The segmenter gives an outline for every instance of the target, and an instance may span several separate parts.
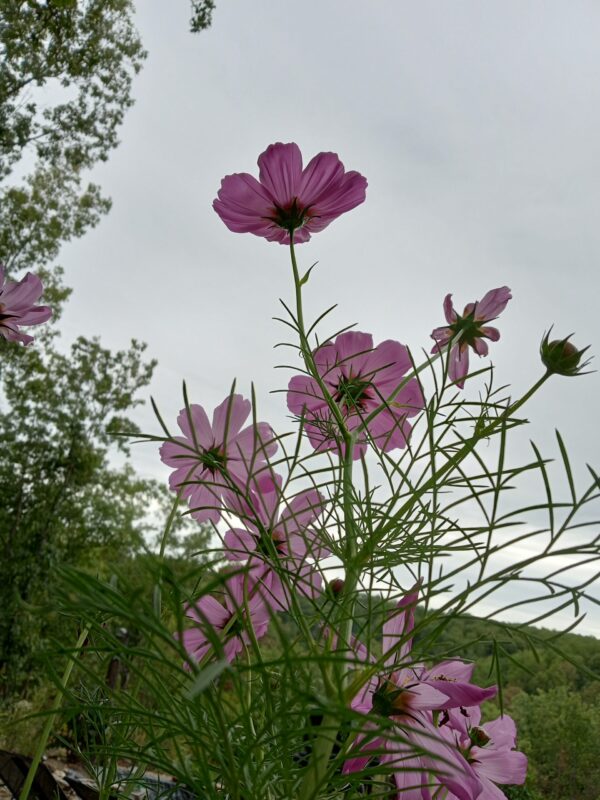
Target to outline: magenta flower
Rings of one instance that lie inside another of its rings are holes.
[[[378,751],[380,762],[393,770],[397,790],[408,797],[421,798],[421,788],[427,783],[424,773],[432,772],[444,787],[462,800],[474,800],[481,792],[481,783],[471,766],[454,742],[436,728],[432,712],[448,713],[449,709],[478,705],[496,693],[496,687],[482,689],[469,682],[471,667],[460,662],[444,662],[429,670],[418,664],[410,664],[414,611],[418,598],[418,584],[398,603],[397,611],[384,623],[383,634],[384,675],[373,675],[351,703],[353,710],[371,717],[355,745],[353,757],[345,763],[344,772],[359,771],[366,766],[374,750]],[[373,716],[388,719],[388,728],[377,727]]]
[[[424,399],[417,379],[410,379],[393,400],[389,399],[412,366],[406,346],[388,339],[374,348],[371,334],[351,331],[339,335],[334,342],[327,342],[312,353],[317,369],[329,393],[337,404],[349,430],[353,431],[362,424],[366,417],[376,409],[385,406],[368,424],[368,437],[366,430],[360,434],[352,456],[357,460],[366,452],[368,439],[385,452],[406,446],[412,428],[407,420],[418,413],[424,406]],[[288,385],[287,404],[291,412],[304,419],[306,432],[313,447],[318,451],[342,449],[341,435],[334,417],[316,380],[309,376],[293,376]]]
[[[236,656],[251,640],[248,629],[251,625],[256,638],[262,637],[267,632],[270,616],[269,608],[250,573],[237,573],[225,580],[222,603],[211,595],[204,595],[194,604],[187,607],[186,614],[194,623],[193,627],[183,632],[182,639],[183,646],[194,659],[199,662],[217,646],[222,645],[225,658],[231,663]]]
[[[225,494],[224,505],[239,517],[244,527],[236,527],[227,531],[224,538],[227,558],[232,561],[249,559],[251,564],[258,562],[265,565],[267,572],[271,574],[271,594],[280,600],[279,608],[289,608],[288,585],[282,581],[281,573],[286,572],[293,587],[303,594],[313,598],[321,591],[322,579],[315,563],[331,554],[321,543],[319,535],[311,526],[323,512],[324,500],[317,490],[311,489],[299,493],[288,503],[282,498],[279,475],[276,480],[266,475],[255,480],[244,496],[241,492],[229,491]]]
[[[0,334],[9,341],[22,342],[25,346],[33,342],[33,337],[19,331],[19,327],[36,325],[47,321],[52,315],[51,309],[47,306],[35,306],[36,301],[41,297],[43,290],[42,283],[38,277],[29,272],[19,282],[6,281],[3,267],[0,266]]]
[[[277,447],[271,427],[266,423],[262,422],[242,428],[251,411],[251,403],[238,394],[231,394],[214,410],[212,426],[202,406],[195,404],[181,410],[178,417],[178,424],[183,434],[163,444],[160,449],[161,460],[174,469],[169,478],[170,488],[175,491],[182,487],[182,495],[193,510],[192,516],[200,522],[208,521],[217,522],[221,514],[221,499],[224,491],[234,485],[243,487],[248,482],[250,474],[258,474],[266,466],[266,459],[276,453]]]
[[[448,724],[442,719],[441,730],[451,742],[457,746],[469,761],[482,784],[483,790],[481,796],[493,800],[506,800],[506,796],[495,784],[508,785],[521,785],[525,782],[527,767],[527,757],[516,749],[516,726],[511,717],[506,715],[486,724],[480,725],[481,712],[479,707],[463,709],[462,719],[458,720],[458,728],[453,728],[451,719]],[[447,800],[455,800],[455,795],[449,792]],[[464,719],[469,719],[469,727],[464,724]]]
[[[318,153],[303,170],[301,151],[295,143],[274,143],[258,157],[259,181],[247,173],[237,173],[224,177],[217,197],[212,206],[228,228],[234,232],[244,233],[248,232],[282,244],[290,244],[292,232],[294,244],[308,241],[312,233],[321,231],[336,218],[364,201],[367,182],[357,171],[345,172],[343,164],[335,153],[328,152]]]
[[[444,303],[444,310],[448,326],[435,328],[431,335],[436,342],[431,352],[438,352],[459,334],[461,334],[459,341],[452,345],[449,358],[448,375],[451,381],[455,382],[460,388],[464,388],[464,380],[469,368],[469,347],[480,356],[488,355],[488,346],[485,340],[498,341],[500,334],[497,328],[485,325],[495,319],[505,308],[512,296],[509,288],[505,286],[487,292],[481,300],[467,305],[464,310],[462,316],[458,315],[453,305],[451,293],[445,296]]]

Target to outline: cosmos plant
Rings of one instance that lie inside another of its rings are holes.
[[[297,144],[275,143],[258,157],[258,178],[244,172],[225,176],[213,208],[230,231],[251,234],[288,247],[294,303],[282,301],[287,315],[280,320],[294,340],[283,342],[296,354],[286,386],[280,386],[294,430],[281,432],[260,414],[255,398],[225,388],[213,412],[205,398],[185,396],[175,430],[158,415],[162,433],[145,437],[160,446],[174,500],[155,565],[153,598],[127,595],[127,588],[70,572],[61,607],[84,619],[99,650],[130,662],[135,684],[110,695],[103,709],[103,738],[95,758],[129,758],[140,774],[151,768],[167,771],[198,797],[225,800],[321,800],[377,796],[385,800],[502,800],[506,786],[525,783],[528,759],[519,749],[516,725],[503,708],[503,668],[506,638],[521,636],[534,649],[544,641],[532,627],[506,627],[507,618],[534,625],[560,611],[573,610],[577,621],[581,602],[593,598],[588,566],[600,559],[599,537],[587,534],[588,505],[598,500],[598,477],[591,469],[591,486],[578,491],[562,438],[557,443],[568,495],[551,491],[547,460],[534,445],[533,461],[514,462],[508,435],[524,423],[519,410],[554,378],[582,374],[584,353],[566,339],[542,339],[540,373],[517,398],[496,387],[488,342],[499,348],[511,289],[478,285],[461,314],[452,304],[451,286],[439,286],[445,322],[431,320],[432,340],[414,343],[416,332],[394,328],[383,342],[361,329],[327,330],[329,311],[308,322],[304,314],[304,295],[319,278],[318,270],[300,268],[295,248],[332,224],[348,224],[335,221],[365,201],[367,181],[330,152],[319,153],[305,164]],[[174,523],[183,512],[210,530],[210,546],[184,577],[170,572],[166,556]],[[464,614],[484,615],[492,631],[493,674],[481,675],[468,641],[461,650],[443,644],[445,628]],[[539,473],[544,496],[519,510],[505,501],[505,491]],[[127,650],[114,632],[117,625],[136,630],[140,645]],[[368,303],[369,282],[361,285],[361,303]]]

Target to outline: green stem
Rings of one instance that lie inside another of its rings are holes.
[[[50,712],[44,727],[18,800],[27,800],[29,796],[37,770],[42,760],[47,743],[56,717],[60,708],[62,701],[64,692],[69,681],[76,659],[84,644],[88,636],[89,631],[89,627],[85,627],[80,635],[75,648],[75,652],[71,655],[60,682],[60,689],[51,707]]]
[[[318,371],[305,330],[302,297],[302,285],[295,254],[292,231],[290,235],[290,252],[295,288],[296,310],[296,320],[300,341],[300,348],[307,370],[318,386],[338,427],[343,444],[342,489],[342,496],[346,549],[344,569],[346,574],[345,578],[344,601],[339,605],[342,616],[343,630],[338,640],[338,647],[351,655],[351,642],[355,595],[359,574],[356,563],[357,559],[357,540],[353,509],[353,490],[352,475],[355,438],[348,429],[343,414]],[[314,798],[325,776],[332,750],[340,724],[339,720],[326,714],[322,721],[313,745],[310,759],[299,794],[300,800]],[[351,656],[343,666],[344,675],[349,671]]]
[[[373,536],[362,553],[362,560],[368,558],[374,547],[378,545],[385,534],[401,521],[419,499],[435,487],[443,477],[462,462],[474,449],[478,442],[490,436],[498,427],[504,423],[535,394],[550,376],[551,372],[546,372],[520,399],[511,405],[501,414],[489,424],[476,431],[470,440],[466,442],[460,450],[440,467],[421,487],[414,492],[398,510],[389,519],[387,524],[379,529],[378,534]]]

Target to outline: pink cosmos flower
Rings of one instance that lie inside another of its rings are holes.
[[[452,727],[452,719],[447,723],[442,719],[441,732],[467,757],[483,786],[481,797],[487,800],[506,800],[506,796],[495,784],[510,785],[521,785],[525,782],[527,767],[527,757],[516,749],[516,725],[510,716],[505,715],[485,724],[480,724],[481,712],[479,707],[468,708],[459,723],[458,728]],[[455,794],[449,793],[446,800],[455,800]],[[464,719],[469,719],[470,725],[464,726]]]
[[[250,473],[257,474],[265,467],[266,459],[276,453],[277,447],[271,427],[266,423],[262,422],[242,428],[251,411],[251,403],[238,394],[231,394],[213,412],[212,426],[202,406],[195,404],[181,410],[178,417],[178,424],[183,434],[163,444],[160,449],[161,460],[174,469],[169,478],[170,488],[175,491],[183,486],[182,495],[193,510],[192,516],[201,522],[210,521],[216,523],[221,516],[220,502],[224,491],[235,484],[243,487],[248,481]]]
[[[458,315],[453,305],[451,293],[445,296],[444,303],[444,311],[448,326],[435,328],[431,335],[436,343],[432,349],[432,353],[438,352],[460,333],[462,338],[451,348],[449,359],[448,375],[451,381],[455,382],[460,388],[464,388],[464,380],[469,368],[469,347],[480,356],[488,355],[488,346],[485,340],[498,341],[500,334],[497,328],[485,325],[495,319],[505,308],[512,296],[509,288],[505,286],[487,292],[481,301],[467,304],[462,315]]]
[[[311,526],[324,511],[324,499],[317,490],[311,489],[299,493],[288,504],[281,495],[281,478],[277,475],[275,481],[269,474],[254,480],[244,496],[241,492],[227,491],[224,497],[224,505],[238,515],[244,527],[233,528],[227,531],[224,538],[227,558],[233,561],[249,559],[251,564],[257,562],[262,563],[271,574],[271,593],[279,599],[281,608],[289,608],[288,588],[281,578],[281,571],[287,572],[292,585],[304,595],[315,598],[321,590],[322,580],[315,563],[331,554],[321,543],[319,535]]]
[[[203,596],[193,605],[187,607],[186,616],[195,622],[193,627],[183,632],[182,643],[190,655],[199,662],[220,643],[225,657],[230,663],[250,640],[248,627],[252,626],[256,638],[262,637],[267,632],[270,616],[269,609],[261,592],[257,591],[256,582],[250,573],[236,573],[225,581],[222,602],[210,595]]]
[[[42,283],[38,277],[29,272],[19,282],[5,281],[4,267],[0,266],[0,334],[9,341],[22,342],[25,346],[33,342],[33,337],[19,331],[19,326],[30,326],[40,324],[47,321],[53,315],[49,306],[38,306],[34,304],[41,297],[43,290]]]
[[[303,170],[301,150],[295,143],[274,143],[258,157],[259,181],[247,173],[238,173],[226,176],[222,181],[218,196],[213,203],[213,208],[231,231],[242,233],[248,232],[282,244],[290,243],[292,231],[294,244],[308,241],[312,233],[322,230],[336,218],[364,201],[367,182],[357,171],[346,172],[336,153],[326,152],[317,154]]]
[[[370,751],[378,750],[380,762],[397,771],[393,775],[400,796],[416,800],[421,800],[426,782],[425,773],[436,774],[438,781],[461,800],[473,800],[480,795],[481,784],[476,774],[453,741],[441,734],[434,724],[433,713],[479,704],[496,693],[496,687],[484,689],[469,682],[462,662],[444,662],[429,670],[421,665],[409,663],[414,623],[414,611],[418,598],[418,584],[398,603],[397,610],[384,624],[383,633],[384,675],[374,675],[354,698],[351,705],[354,710],[370,716],[371,720],[355,744],[355,755],[345,763],[344,773],[363,769],[371,758]],[[379,735],[379,730],[372,720],[374,714],[386,718],[392,725],[388,735]]]
[[[374,348],[371,334],[351,331],[339,335],[334,342],[327,342],[312,353],[317,369],[329,393],[337,403],[349,430],[356,430],[371,412],[385,405],[382,411],[368,423],[368,435],[378,448],[385,452],[406,446],[412,427],[407,420],[418,413],[424,406],[424,399],[417,379],[410,379],[393,400],[386,402],[401,383],[406,372],[412,367],[407,348],[398,342],[387,339]],[[334,417],[316,380],[312,376],[293,376],[288,385],[287,404],[291,412],[304,418],[306,432],[313,447],[318,451],[341,449],[341,437]],[[353,451],[354,460],[360,458],[367,450],[367,433],[362,432]]]

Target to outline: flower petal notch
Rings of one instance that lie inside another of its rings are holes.
[[[224,177],[213,208],[230,230],[237,233],[249,233],[283,244],[307,242],[313,233],[323,230],[336,218],[365,201],[367,180],[355,170],[347,172],[336,153],[322,152],[315,156],[304,168],[300,149],[296,143],[276,143],[269,146],[258,158],[259,180],[247,173],[236,173]]]
[[[33,337],[20,331],[20,326],[32,326],[46,322],[52,315],[52,310],[47,306],[34,305],[40,298],[43,292],[43,285],[37,276],[29,272],[18,282],[6,281],[4,269],[0,265],[0,335],[9,341],[20,342],[25,345],[33,343]]]
[[[314,351],[313,358],[323,384],[338,406],[349,432],[364,427],[358,435],[352,458],[358,459],[365,454],[369,441],[384,452],[405,447],[412,431],[408,419],[419,413],[424,407],[424,400],[419,383],[415,378],[405,379],[412,366],[407,348],[397,341],[387,340],[374,347],[371,334],[354,331],[349,331],[339,335],[333,342],[327,342]],[[287,406],[292,413],[304,419],[305,429],[311,444],[316,451],[336,450],[340,452],[342,448],[340,432],[335,418],[317,381],[308,375],[293,376],[288,385]]]
[[[457,313],[452,302],[452,294],[446,295],[443,306],[447,325],[434,329],[431,335],[436,343],[430,352],[439,353],[445,346],[450,345],[448,361],[448,377],[462,389],[469,370],[469,347],[479,356],[486,356],[488,352],[487,340],[498,341],[500,337],[499,330],[486,324],[497,318],[505,308],[512,295],[508,287],[504,286],[487,292],[481,300],[466,305],[461,316]]]

